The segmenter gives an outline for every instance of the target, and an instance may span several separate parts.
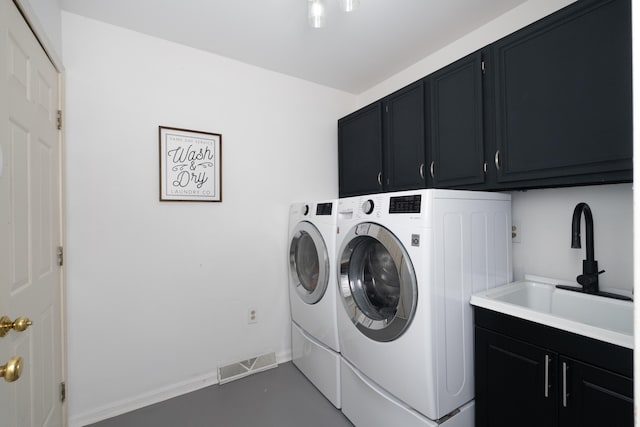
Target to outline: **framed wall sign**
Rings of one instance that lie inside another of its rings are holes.
[[[160,168],[160,201],[188,201],[221,202],[221,141],[221,134],[159,126]]]

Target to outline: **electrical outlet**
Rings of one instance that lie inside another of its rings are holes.
[[[257,313],[257,309],[255,308],[250,308],[248,311],[248,322],[249,324],[253,324],[258,322]]]
[[[520,227],[516,225],[512,225],[512,242],[515,243],[520,243],[521,241],[521,231]]]

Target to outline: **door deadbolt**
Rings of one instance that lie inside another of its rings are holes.
[[[0,337],[4,337],[9,331],[9,330],[13,329],[18,332],[24,331],[34,323],[26,317],[18,317],[15,321],[11,321],[9,317],[3,315],[0,319]]]

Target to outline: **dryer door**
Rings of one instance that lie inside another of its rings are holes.
[[[289,267],[290,280],[302,300],[308,304],[315,304],[322,298],[328,286],[329,272],[329,259],[326,246],[321,234],[315,226],[309,222],[301,221],[293,231],[289,248]]]
[[[417,301],[417,283],[413,266],[407,252],[402,244],[393,233],[381,225],[367,222],[356,225],[347,234],[339,252],[340,267],[339,276],[340,293],[347,312],[358,329],[368,337],[374,340],[384,342],[395,340],[404,332],[409,325],[415,312]]]

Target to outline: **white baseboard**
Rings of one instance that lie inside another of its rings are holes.
[[[292,349],[290,348],[286,350],[278,353],[276,353],[276,359],[278,364],[280,364],[288,362],[292,360]]]
[[[213,372],[193,379],[176,384],[164,387],[119,401],[79,414],[70,418],[68,427],[81,427],[123,414],[185,394],[213,385],[218,383],[217,373]],[[289,362],[292,358],[292,354],[291,349],[287,349],[276,354],[276,359],[278,364]]]
[[[129,412],[185,394],[213,385],[218,383],[217,374],[218,373],[214,372],[179,383],[167,386],[119,401],[79,414],[70,418],[68,427],[81,427]]]

